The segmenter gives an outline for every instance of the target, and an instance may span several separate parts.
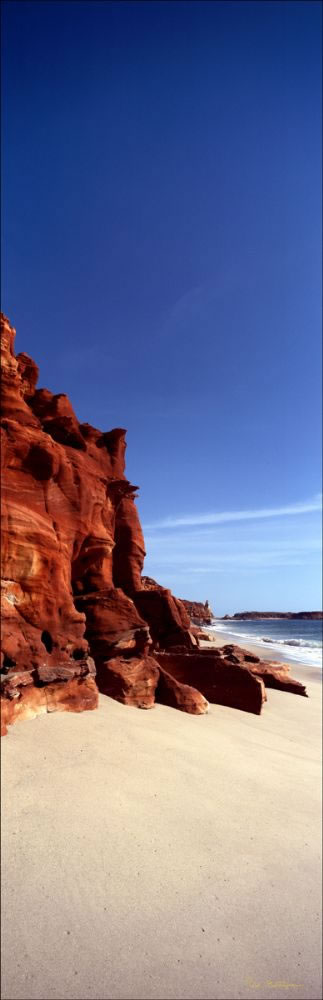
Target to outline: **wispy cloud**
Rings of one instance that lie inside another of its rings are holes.
[[[211,279],[191,288],[175,301],[164,318],[160,331],[163,338],[172,336],[175,331],[184,333],[187,323],[197,322],[199,326],[203,320],[203,315],[208,314],[214,305],[219,295],[220,289],[223,289],[223,273],[219,273]]]
[[[171,528],[190,527],[213,525],[242,521],[293,516],[320,511],[322,508],[322,495],[319,494],[308,500],[300,501],[283,506],[250,510],[225,511],[219,512],[201,513],[182,516],[168,517],[157,522],[144,525],[144,530]]]

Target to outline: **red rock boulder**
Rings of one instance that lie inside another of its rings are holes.
[[[119,656],[100,664],[98,668],[98,680],[100,691],[122,703],[144,709],[152,708],[155,702],[155,694],[159,676],[159,669],[158,664],[152,656],[138,657],[125,657]]]
[[[196,715],[205,714],[208,710],[208,703],[199,690],[185,683],[181,683],[160,666],[158,683],[155,696],[155,701],[167,706],[178,709],[187,713]]]
[[[232,663],[226,659],[201,650],[193,653],[179,652],[164,652],[156,651],[155,656],[160,666],[165,671],[181,685],[186,684],[200,691],[207,701],[231,707],[256,714],[260,714],[266,697],[264,684],[261,678],[255,676],[246,668],[239,664]]]

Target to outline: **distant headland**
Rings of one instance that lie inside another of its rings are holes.
[[[314,619],[318,620],[323,619],[323,611],[317,611],[287,612],[262,612],[253,611],[249,612],[234,613],[236,614],[223,616],[221,620],[247,620],[270,619]]]

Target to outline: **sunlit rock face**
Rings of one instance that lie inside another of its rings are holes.
[[[161,670],[152,655],[152,631],[164,645],[175,641],[190,644],[189,621],[180,603],[161,587],[152,608],[146,606],[141,577],[145,553],[144,540],[135,503],[136,489],[125,477],[125,430],[118,428],[104,432],[78,421],[68,396],[37,387],[38,367],[26,353],[14,354],[15,331],[3,315],[1,321],[2,379],[2,638],[2,658],[3,732],[10,722],[55,709],[80,711],[98,706],[97,680],[101,689],[126,704],[152,707]]]
[[[68,397],[37,388],[38,368],[26,354],[14,355],[15,332],[6,318],[1,318],[2,376],[2,450],[2,689],[6,702],[3,713],[4,723],[57,707],[75,710],[96,707],[98,698],[94,664],[89,643],[99,661],[120,654],[144,656],[150,645],[149,629],[122,587],[132,590],[140,587],[140,575],[144,557],[144,542],[134,500],[135,491],[124,475],[125,431],[118,429],[105,433],[78,422]]]
[[[207,601],[205,603],[189,601],[185,599],[182,601],[191,621],[194,625],[207,626],[211,624],[214,618],[214,614]]]
[[[118,428],[104,432],[78,421],[68,396],[37,388],[38,366],[25,352],[14,356],[15,331],[3,315],[1,321],[2,387],[1,457],[2,467],[2,647],[1,660],[2,734],[11,723],[50,711],[81,711],[98,707],[98,689],[128,705],[149,709],[157,701],[198,715],[207,711],[208,700],[221,700],[219,679],[223,674],[222,686],[236,684],[236,691],[227,702],[257,713],[262,707],[265,683],[292,689],[290,679],[271,671],[271,679],[262,673],[260,661],[252,665],[226,654],[220,666],[218,651],[207,662],[184,604],[167,590],[142,575],[145,552],[143,536],[135,502],[136,489],[125,477],[125,430]]]

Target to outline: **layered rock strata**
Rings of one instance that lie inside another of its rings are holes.
[[[125,431],[120,428],[105,432],[78,421],[67,396],[37,388],[38,366],[24,352],[14,356],[14,330],[4,316],[1,321],[2,373],[2,648],[1,661],[2,733],[14,721],[53,711],[79,711],[98,707],[98,689],[126,704],[149,709],[156,701],[199,715],[207,710],[209,699],[259,713],[264,699],[264,683],[295,691],[295,684],[280,670],[237,656],[235,649],[213,653],[199,649],[198,636],[187,607],[167,589],[142,576],[145,546],[135,502],[137,487],[131,485],[125,475]]]

